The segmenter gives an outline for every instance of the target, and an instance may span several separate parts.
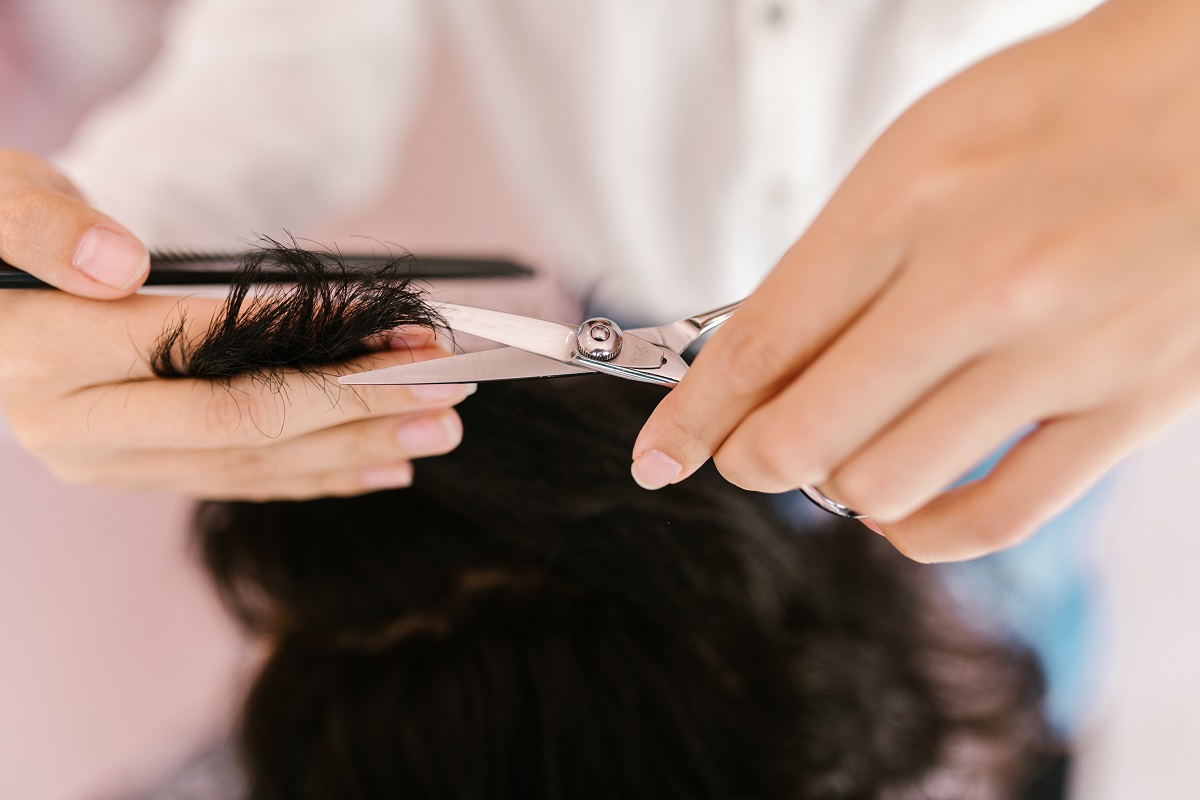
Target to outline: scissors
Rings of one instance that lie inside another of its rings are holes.
[[[718,327],[730,318],[741,302],[664,325],[623,331],[612,319],[593,317],[576,326],[487,309],[433,301],[432,305],[451,330],[487,338],[507,347],[342,376],[338,382],[353,385],[403,385],[433,383],[471,383],[487,381],[546,378],[595,373],[668,386],[677,385],[689,368],[681,354],[700,337]],[[826,512],[845,517],[862,519],[862,515],[831,499],[810,485],[799,487],[806,497]]]

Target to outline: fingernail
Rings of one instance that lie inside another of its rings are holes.
[[[650,450],[643,454],[632,463],[631,472],[636,483],[644,489],[653,490],[662,488],[670,484],[682,471],[681,465],[660,451]]]
[[[366,487],[378,489],[407,487],[411,485],[413,473],[411,464],[403,463],[397,465],[367,468],[361,472],[361,480]]]
[[[868,517],[864,517],[859,519],[862,524],[870,530],[880,535],[886,535],[878,524]]]
[[[449,415],[443,414],[436,417],[423,417],[407,422],[396,430],[396,440],[401,447],[412,454],[419,454],[442,450],[452,443],[457,436],[457,430]]]
[[[425,328],[411,327],[388,333],[388,347],[393,350],[406,350],[418,348],[429,345],[433,339],[435,333]]]
[[[125,289],[131,286],[149,269],[149,255],[143,246],[132,238],[108,229],[97,226],[88,231],[78,246],[73,263],[75,267],[95,280],[113,289]]]
[[[420,402],[435,402],[460,398],[464,398],[474,393],[477,389],[477,384],[417,384],[410,387],[412,394]]]

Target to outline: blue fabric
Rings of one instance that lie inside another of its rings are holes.
[[[950,589],[969,614],[983,626],[999,630],[1030,646],[1041,660],[1048,683],[1047,713],[1059,733],[1069,739],[1078,728],[1100,682],[1101,633],[1104,629],[1097,589],[1088,559],[1090,543],[1105,514],[1116,478],[1108,478],[1024,543],[976,561],[938,565]],[[1000,451],[963,480],[973,480],[987,473],[1004,451]]]

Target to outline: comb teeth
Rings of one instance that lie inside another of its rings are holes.
[[[229,261],[238,261],[245,252],[207,250],[153,249],[150,255],[153,261],[166,265],[172,265],[182,262],[202,262],[207,263]]]
[[[227,269],[234,269],[240,265],[244,257],[261,251],[254,249],[234,251],[157,248],[150,252],[152,266],[167,269],[188,269],[190,265],[212,269],[213,265],[227,265]],[[418,258],[407,252],[377,254],[328,252],[313,249],[308,253],[330,263],[342,264],[353,270],[377,268],[401,262],[410,262],[416,270],[427,260],[434,263],[471,265],[485,262],[485,260],[432,257],[428,259]],[[263,265],[269,271],[274,271],[270,262]]]
[[[232,274],[240,268],[245,257],[261,251],[254,250],[236,251],[165,249],[153,249],[151,253],[151,276],[173,273],[180,275],[221,274]],[[371,274],[398,261],[409,261],[414,272],[419,271],[420,265],[410,254],[392,255],[345,254],[316,251],[308,252],[330,265],[344,266],[347,271],[343,274],[340,270],[330,276],[333,280],[342,277],[351,278],[365,274]],[[268,260],[262,267],[261,279],[273,283],[274,276],[291,274]]]
[[[221,263],[238,264],[247,255],[261,251],[253,249],[239,251],[229,250],[159,249],[155,248],[150,253],[151,260],[157,265],[173,267],[186,264],[214,264]],[[350,266],[377,266],[415,258],[410,254],[404,252],[397,254],[378,254],[327,252],[317,250],[307,252],[324,260],[344,263]]]

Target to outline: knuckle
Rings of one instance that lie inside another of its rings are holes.
[[[978,298],[980,304],[979,313],[985,318],[991,319],[1000,324],[1024,327],[1038,319],[1051,305],[1045,281],[1039,279],[1028,268],[1012,271],[1002,279],[988,283]]]
[[[785,449],[772,445],[769,441],[751,445],[745,443],[739,440],[726,443],[714,456],[714,464],[725,479],[742,488],[755,491],[779,493],[794,488],[803,482],[795,479],[797,471]]]
[[[778,381],[791,371],[793,356],[788,350],[784,338],[774,335],[771,330],[758,326],[740,326],[736,328],[729,327],[716,352],[718,374],[723,375],[728,389],[737,394],[746,395],[758,394],[768,386]]]
[[[304,399],[295,397],[285,389],[274,387],[244,376],[226,385],[217,383],[199,384],[199,391],[208,391],[200,408],[202,430],[212,439],[229,444],[255,446],[278,439],[283,435],[289,407]]]
[[[1028,249],[1016,259],[1007,262],[971,289],[973,301],[968,301],[976,325],[980,320],[997,327],[1025,329],[1051,315],[1060,316],[1071,305],[1062,303],[1057,278],[1057,266],[1065,257],[1059,249],[1051,245],[1043,245]]]
[[[244,437],[245,411],[245,404],[232,389],[225,389],[213,386],[209,395],[200,405],[200,417],[199,424],[206,435],[224,441]]]
[[[779,492],[795,489],[801,485],[816,485],[825,483],[835,462],[826,455],[833,451],[826,424],[819,421],[810,421],[794,409],[763,408],[743,421],[718,451],[716,459],[719,471],[738,485],[758,491]]]

